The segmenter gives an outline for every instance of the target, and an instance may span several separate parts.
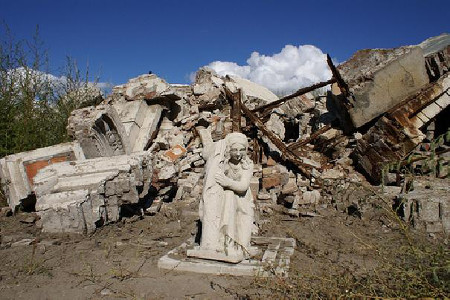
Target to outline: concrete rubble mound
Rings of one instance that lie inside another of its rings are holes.
[[[333,75],[328,81],[301,88],[293,94],[280,98],[264,87],[244,79],[233,76],[220,76],[210,69],[200,68],[192,85],[170,84],[153,74],[142,75],[114,88],[111,94],[99,105],[76,110],[69,117],[67,129],[74,142],[7,156],[0,160],[1,184],[12,210],[36,211],[43,231],[90,233],[100,226],[118,221],[127,216],[157,213],[167,202],[197,203],[202,193],[204,166],[199,130],[207,128],[215,142],[232,132],[242,132],[248,137],[254,170],[251,188],[260,217],[257,222],[261,223],[275,210],[294,216],[317,216],[317,207],[331,207],[349,212],[359,208],[359,204],[342,201],[336,194],[353,184],[368,183],[402,187],[395,200],[404,219],[430,232],[449,232],[449,198],[445,196],[445,188],[436,187],[436,198],[426,202],[423,190],[406,190],[408,180],[403,171],[427,173],[439,178],[441,187],[448,178],[450,135],[449,126],[450,82],[450,35],[445,34],[425,41],[419,45],[388,49],[362,50],[336,68],[328,55],[326,59]]]

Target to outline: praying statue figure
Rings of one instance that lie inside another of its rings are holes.
[[[230,133],[223,139],[213,143],[209,130],[203,129],[200,133],[204,149],[203,156],[206,160],[204,187],[199,209],[202,224],[200,246],[188,251],[188,256],[237,263],[248,257],[253,252],[250,243],[254,217],[254,207],[253,198],[250,188],[250,182],[253,172],[253,163],[247,155],[248,140],[243,133]]]

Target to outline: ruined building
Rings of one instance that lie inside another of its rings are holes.
[[[259,210],[269,214],[276,205],[289,215],[314,215],[314,207],[320,205],[340,207],[330,191],[338,184],[343,190],[352,182],[398,184],[405,178],[396,173],[389,173],[392,165],[399,165],[412,153],[433,154],[436,159],[437,177],[448,178],[448,154],[449,138],[434,142],[449,131],[450,75],[450,35],[441,35],[416,46],[358,51],[350,60],[336,67],[328,56],[328,64],[333,75],[331,79],[300,90],[281,99],[265,88],[244,79],[230,76],[220,77],[211,70],[201,69],[192,85],[172,85],[153,74],[139,76],[122,85],[114,87],[112,93],[101,104],[74,111],[68,121],[67,129],[74,142],[7,156],[0,160],[1,183],[11,209],[35,210],[40,217],[39,224],[45,232],[67,232],[90,233],[100,226],[114,222],[130,214],[157,213],[163,204],[174,201],[194,202],[199,200],[202,189],[203,169],[202,147],[197,130],[201,128],[210,128],[214,140],[218,140],[233,131],[241,131],[248,136],[255,167],[251,187]],[[430,232],[450,232],[450,202],[447,196],[425,201],[423,196],[403,193],[403,218],[422,225]],[[315,97],[310,92],[325,86],[329,87],[327,95]],[[448,196],[448,185],[444,184],[437,189]]]

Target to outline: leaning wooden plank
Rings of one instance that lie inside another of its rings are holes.
[[[308,137],[299,141],[289,144],[287,148],[290,150],[294,150],[305,145],[309,143],[313,140],[317,138],[318,136],[332,128],[329,124],[321,128],[313,133]]]
[[[241,103],[241,110],[256,127],[280,150],[285,159],[289,160],[297,166],[300,171],[304,175],[308,178],[311,178],[311,171],[307,169],[312,166],[310,166],[302,162],[294,153],[289,150],[286,146],[274,133],[267,129],[261,120],[253,113],[248,109],[244,103]]]
[[[252,110],[253,113],[258,112],[265,114],[269,111],[281,105],[287,101],[307,93],[336,82],[336,79],[333,78],[325,82],[320,82],[311,86],[299,89],[299,90],[292,94],[284,97],[280,99],[259,107]]]

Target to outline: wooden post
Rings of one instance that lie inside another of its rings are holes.
[[[238,93],[233,93],[229,90],[226,87],[226,93],[227,95],[231,101],[231,111],[232,127],[232,131],[235,132],[241,132],[241,106],[242,92],[240,89],[236,92]]]

